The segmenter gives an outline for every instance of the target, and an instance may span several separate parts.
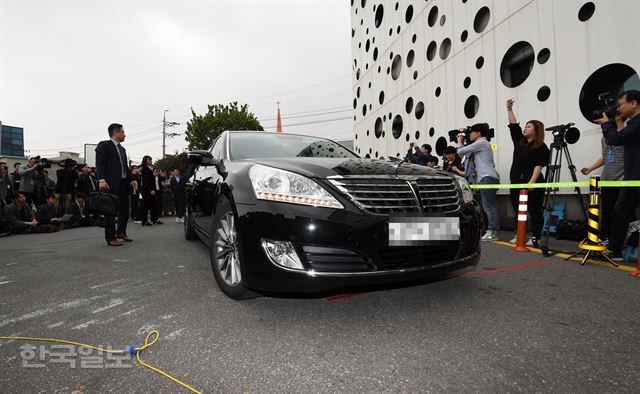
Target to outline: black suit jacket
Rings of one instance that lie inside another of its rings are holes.
[[[117,148],[111,140],[106,140],[100,142],[96,148],[96,169],[98,181],[102,179],[107,182],[112,193],[128,192],[129,187],[125,190],[120,190],[122,166]],[[128,164],[124,170],[127,178],[127,183],[131,183],[131,173]],[[122,146],[125,156],[124,161],[127,162],[126,151]]]
[[[5,208],[5,212],[6,216],[10,223],[14,223],[20,221],[30,221],[34,219],[33,212],[30,207],[25,203],[22,208],[18,207],[15,202],[10,204]]]
[[[96,190],[94,190],[93,185],[93,183],[90,175],[86,173],[81,173],[78,178],[77,183],[77,187],[78,191],[87,195],[92,192],[97,191],[97,187],[96,186]]]
[[[170,186],[171,192],[175,195],[180,195],[184,194],[186,185],[186,177],[185,177],[181,175],[180,177],[180,181],[178,182],[175,177],[171,178],[170,182]]]
[[[156,187],[155,181],[155,177],[152,170],[147,166],[142,166],[141,177],[141,185],[140,190],[142,194],[147,194],[151,191],[158,191]]]
[[[36,221],[37,219],[39,225],[45,224],[49,224],[51,223],[51,219],[55,217],[57,215],[56,214],[55,210],[46,203],[43,203],[38,209],[36,215]]]
[[[79,221],[83,218],[83,214],[86,215],[86,203],[82,211],[80,209],[79,205],[77,201],[74,201],[71,205],[67,212],[72,215],[71,220],[74,221]]]

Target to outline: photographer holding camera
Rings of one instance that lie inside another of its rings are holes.
[[[640,91],[634,90],[628,90],[619,95],[617,105],[617,112],[621,117],[629,119],[625,128],[616,131],[616,126],[610,121],[609,116],[605,113],[596,122],[602,125],[603,134],[609,145],[624,145],[624,180],[640,180]],[[640,195],[637,188],[620,188],[618,198],[611,216],[611,224],[609,234],[609,248],[612,260],[617,261],[623,261],[622,253],[627,233],[628,223],[635,218],[635,211],[640,201]]]
[[[427,165],[428,160],[431,156],[432,149],[431,145],[427,144],[423,144],[422,146],[418,146],[416,142],[411,142],[406,156],[405,155],[405,160],[411,163],[421,165]]]
[[[458,134],[457,141],[460,146],[457,149],[457,153],[473,163],[474,174],[467,174],[467,178],[471,175],[475,183],[482,184],[499,184],[499,175],[496,170],[491,145],[487,138],[490,129],[488,123],[479,123],[470,127],[468,135],[464,133]],[[488,218],[488,226],[486,234],[480,239],[483,241],[492,241],[498,239],[498,233],[500,226],[496,195],[498,189],[481,189],[480,192],[482,206]],[[469,141],[467,145],[463,145],[467,136]]]
[[[444,170],[458,175],[463,177],[467,176],[463,170],[462,159],[457,153],[457,149],[453,146],[447,146],[444,152],[443,168]]]
[[[537,120],[531,120],[526,123],[524,130],[520,127],[513,111],[513,100],[509,99],[506,103],[507,108],[510,134],[514,145],[513,160],[510,172],[510,183],[541,183],[546,182],[541,170],[548,165],[550,152],[549,148],[544,142],[544,124]],[[526,243],[531,246],[536,246],[541,236],[544,221],[543,216],[544,189],[529,189],[527,205],[532,227],[532,238]],[[510,189],[511,202],[517,219],[519,200],[519,189]],[[516,243],[516,237],[511,242]]]
[[[580,169],[583,175],[588,175],[593,171],[603,166],[603,169],[599,179],[607,181],[619,181],[624,179],[624,146],[616,146],[607,144],[606,138],[603,136],[601,142],[602,154],[591,166]],[[619,188],[615,187],[601,188],[600,233],[600,237],[604,242],[608,242],[611,218],[612,213],[619,195]],[[607,116],[611,117],[611,121],[618,131],[624,128],[626,119],[619,115],[615,109],[611,111],[606,111]]]
[[[46,194],[46,186],[42,171],[45,168],[50,168],[50,164],[44,159],[41,160],[40,156],[33,156],[35,157],[30,157],[26,166],[21,166],[19,173],[21,180],[19,190],[26,198],[27,205],[33,204],[36,206],[40,206],[44,201]]]
[[[70,208],[72,201],[72,196],[75,191],[75,185],[78,178],[78,173],[76,170],[78,163],[72,159],[68,158],[59,162],[61,169],[57,170],[56,174],[58,181],[55,190],[56,198],[58,199],[59,203],[60,214],[63,215]]]

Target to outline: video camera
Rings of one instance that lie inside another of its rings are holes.
[[[472,130],[472,126],[465,126],[467,127],[456,129],[450,130],[448,133],[450,142],[457,142],[458,136],[463,135],[464,139],[463,144],[466,145],[470,143],[470,139],[469,135]],[[495,137],[495,131],[493,128],[489,128],[487,133],[485,136],[489,142],[490,140]]]
[[[547,131],[551,131],[554,138],[554,143],[564,143],[575,144],[579,140],[580,136],[580,132],[578,128],[574,127],[574,123],[568,123],[550,127],[545,129]]]
[[[70,158],[67,158],[60,161],[59,164],[63,169],[67,170],[76,169],[78,162]]]
[[[37,159],[35,166],[42,169],[47,168],[51,168],[51,163],[48,159],[44,158],[40,158],[39,156],[35,158]]]
[[[602,118],[602,114],[605,113],[609,119],[613,119],[617,113],[617,100],[615,95],[610,92],[603,92],[597,96],[598,102],[597,107],[591,111],[591,119],[594,120]]]

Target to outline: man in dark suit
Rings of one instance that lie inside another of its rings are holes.
[[[82,168],[82,172],[79,175],[77,181],[77,192],[82,193],[88,195],[92,192],[97,191],[98,186],[91,174],[91,167],[85,164]]]
[[[131,218],[134,222],[140,222],[138,213],[140,200],[141,179],[139,167],[135,165],[131,167],[132,185],[132,189],[130,197],[131,205]]]
[[[126,151],[121,144],[125,139],[125,132],[121,124],[113,123],[108,128],[110,139],[101,141],[96,148],[96,167],[100,190],[106,191],[117,196],[118,200],[117,214],[118,218],[117,229],[115,223],[115,216],[109,215],[105,215],[105,233],[106,241],[109,246],[121,246],[122,242],[117,239],[121,239],[126,242],[130,242],[133,240],[127,236],[126,231],[129,213],[129,190],[131,182],[131,174],[127,160]]]
[[[85,212],[86,195],[82,193],[78,193],[76,196],[76,200],[71,204],[68,213],[72,214],[68,227],[80,227],[93,226],[95,223],[95,217],[93,214]]]
[[[176,212],[176,222],[184,222],[183,218],[185,211],[185,199],[186,177],[182,176],[179,169],[174,169],[173,172],[170,185],[172,195],[173,195]]]

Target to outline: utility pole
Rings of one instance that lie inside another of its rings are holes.
[[[166,155],[166,138],[168,137],[172,138],[180,135],[179,133],[169,133],[169,135],[167,135],[166,130],[167,127],[171,127],[176,126],[181,124],[177,122],[167,122],[166,119],[166,112],[170,111],[168,110],[164,110],[163,115],[163,127],[162,136],[163,134],[162,143],[162,157],[163,159]]]
[[[163,115],[163,131],[162,150],[162,158],[166,157],[165,156],[166,150],[166,112],[168,112],[168,110],[164,110]]]

